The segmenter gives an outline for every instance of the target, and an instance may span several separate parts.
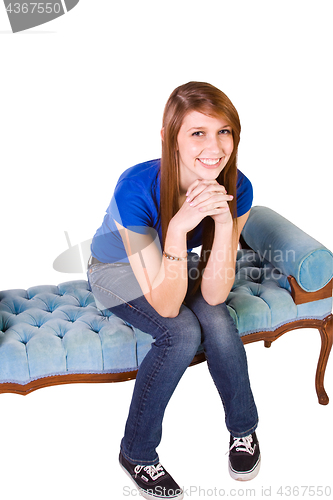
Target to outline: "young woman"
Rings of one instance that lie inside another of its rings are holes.
[[[227,428],[230,432],[229,472],[233,478],[243,480],[252,479],[259,471],[260,453],[255,431],[258,421],[257,411],[251,391],[244,347],[225,303],[234,281],[236,255],[240,234],[249,214],[252,202],[252,187],[250,181],[237,169],[236,162],[240,133],[240,124],[237,111],[224,93],[208,83],[191,82],[174,89],[165,107],[162,132],[162,158],[131,167],[121,175],[103,222],[92,241],[92,256],[88,272],[90,285],[98,303],[135,327],[153,336],[154,342],[139,368],[120,452],[120,463],[146,498],[184,498],[181,489],[159,462],[156,449],[161,439],[162,420],[166,406],[181,377],[202,344],[210,372],[223,403]],[[200,258],[191,250],[202,245]]]

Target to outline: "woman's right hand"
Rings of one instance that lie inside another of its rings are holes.
[[[199,225],[203,218],[207,216],[215,216],[224,213],[229,210],[227,202],[233,200],[232,196],[227,194],[225,188],[215,180],[201,180],[199,179],[190,185],[187,192],[188,196],[176,214],[171,220],[172,226],[177,227],[179,231],[187,233]]]

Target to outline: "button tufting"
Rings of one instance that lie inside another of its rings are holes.
[[[151,336],[142,332],[133,329],[108,310],[97,310],[92,293],[88,296],[80,282],[73,282],[68,285],[61,285],[62,291],[66,289],[67,293],[53,293],[54,289],[36,288],[31,292],[35,297],[22,297],[24,291],[6,293],[1,301],[1,322],[2,330],[0,348],[11,361],[12,379],[25,381],[32,377],[40,377],[68,371],[87,372],[110,370],[120,370],[136,366],[140,350],[140,360],[150,346]],[[238,266],[234,286],[226,302],[241,335],[251,330],[268,329],[279,324],[288,316],[291,322],[297,316],[298,310],[288,292],[281,293],[281,284],[287,283],[287,278],[274,276],[270,266],[251,261]]]

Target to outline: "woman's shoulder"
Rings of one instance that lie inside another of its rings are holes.
[[[252,205],[253,201],[253,189],[252,184],[248,177],[244,174],[238,169],[237,172],[237,215],[238,217],[244,214],[249,211]]]
[[[132,166],[123,172],[118,181],[110,204],[112,211],[116,213],[115,205],[118,211],[130,213],[131,211],[134,213],[141,212],[149,216],[150,219],[154,219],[157,217],[159,202],[159,181],[160,159],[152,160]]]
[[[118,183],[122,183],[128,181],[146,186],[152,182],[156,180],[157,177],[160,170],[160,159],[151,160],[137,164],[127,169],[123,172],[119,178]]]
[[[252,191],[252,184],[250,180],[243,172],[238,169],[237,170],[237,191],[242,191],[251,189]]]

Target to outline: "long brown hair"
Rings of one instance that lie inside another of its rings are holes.
[[[202,82],[190,82],[176,88],[169,97],[164,110],[163,121],[163,133],[161,167],[161,203],[160,207],[163,245],[164,245],[167,229],[170,221],[179,209],[180,184],[179,179],[179,168],[177,140],[179,131],[185,117],[190,111],[197,111],[210,116],[225,118],[232,129],[234,148],[228,162],[221,172],[217,179],[218,183],[224,186],[229,194],[233,195],[233,199],[229,204],[235,226],[237,214],[236,208],[237,154],[241,128],[239,117],[237,111],[229,99],[222,91],[210,84]],[[205,256],[209,255],[212,246],[214,235],[214,220],[207,216],[204,220],[204,229],[201,256],[199,264],[200,277],[206,264]]]

